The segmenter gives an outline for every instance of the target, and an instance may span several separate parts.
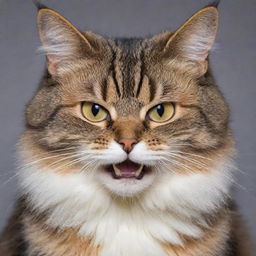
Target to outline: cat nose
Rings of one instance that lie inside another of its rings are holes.
[[[130,153],[132,150],[135,144],[139,143],[138,142],[135,138],[122,138],[118,140],[118,143],[122,145],[125,152],[126,151],[128,153]]]

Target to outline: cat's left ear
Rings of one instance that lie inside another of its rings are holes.
[[[88,39],[76,28],[66,19],[58,13],[52,10],[47,8],[43,8],[38,11],[37,20],[38,28],[40,37],[42,44],[41,50],[45,52],[47,59],[47,64],[48,70],[52,76],[58,76],[65,72],[67,67],[72,61],[77,60],[83,58],[91,52],[93,52],[92,46]]]
[[[218,9],[214,6],[210,6],[200,10],[196,13],[189,19],[170,37],[165,46],[164,50],[167,55],[172,55],[172,57],[177,57],[190,62],[197,64],[198,72],[202,74],[206,72],[208,65],[207,58],[215,40],[218,24]]]

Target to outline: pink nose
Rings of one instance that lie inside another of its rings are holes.
[[[137,142],[138,141],[134,138],[122,138],[120,139],[119,139],[118,143],[122,145],[125,152],[126,151],[128,153],[130,153],[132,150],[134,146]]]

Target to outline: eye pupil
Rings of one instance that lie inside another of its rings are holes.
[[[96,104],[93,104],[91,110],[93,115],[96,116],[98,115],[96,114],[98,114],[100,110],[100,106]]]
[[[147,116],[151,121],[159,123],[163,123],[166,122],[172,118],[175,113],[175,111],[174,104],[170,102],[171,103],[164,103],[156,105],[149,110],[147,114]]]
[[[158,115],[161,117],[163,116],[164,112],[164,106],[161,104],[156,107]]]

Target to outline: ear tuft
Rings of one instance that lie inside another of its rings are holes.
[[[216,0],[210,3],[206,6],[205,7],[205,8],[209,7],[213,7],[218,8],[219,4],[220,4],[220,0]]]
[[[38,10],[45,9],[50,9],[48,7],[43,4],[39,1],[37,0],[33,0],[34,5],[35,5]]]

